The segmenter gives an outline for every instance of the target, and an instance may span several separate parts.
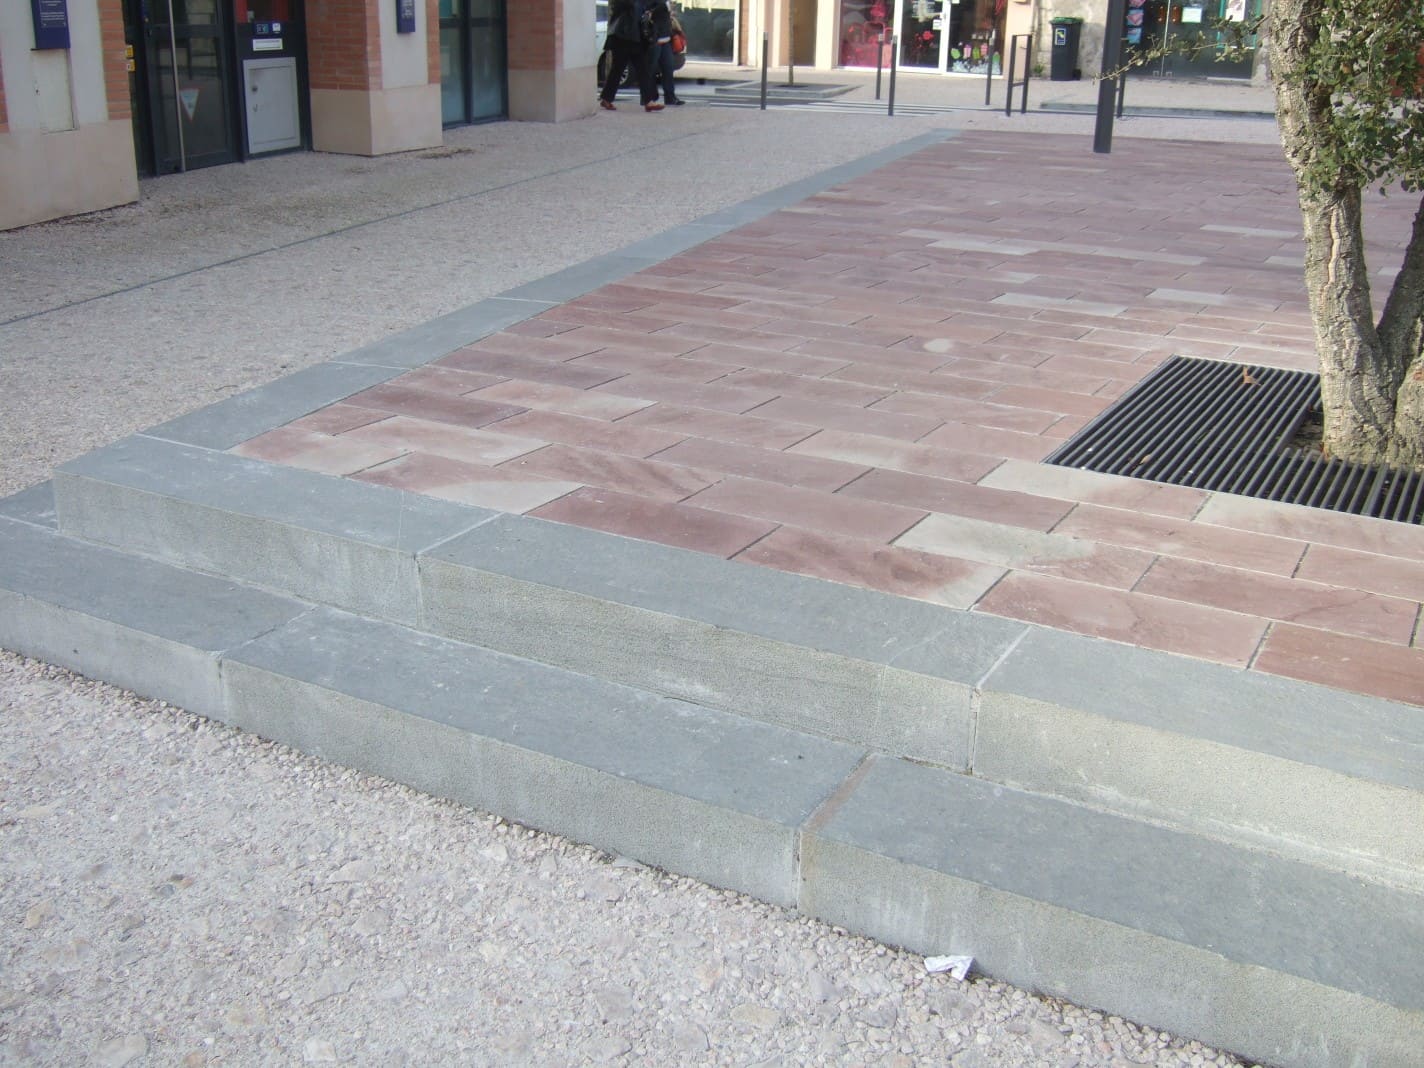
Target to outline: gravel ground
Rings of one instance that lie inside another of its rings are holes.
[[[322,761],[165,705],[7,653],[0,653],[0,736],[6,876],[0,892],[0,1059],[13,1064],[708,1064],[1021,1066],[1231,1065],[1239,1062],[1201,1046],[982,978],[963,983],[923,970],[923,960],[731,892],[723,892]]]
[[[924,972],[922,960],[738,895],[719,891],[335,766],[56,668],[0,651],[0,1062],[52,1064],[765,1064],[1018,1066],[1231,1065],[1239,1061],[1196,1044],[975,976],[967,983]],[[445,150],[372,160],[300,154],[145,183],[140,204],[0,235],[0,493],[46,478],[54,464],[154,423],[940,124],[993,125],[984,113],[912,119],[686,108],[659,122],[632,111],[557,127],[505,124],[452,132]],[[1160,136],[1266,140],[1272,131],[1241,121],[1163,124]],[[1023,116],[1014,128],[1091,135],[1091,117]]]

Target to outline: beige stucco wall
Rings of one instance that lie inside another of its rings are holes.
[[[34,37],[29,3],[0,3],[0,74],[4,79],[9,131],[0,135],[0,230],[136,201],[138,192],[131,123],[126,119],[110,121],[105,86],[97,0],[69,0],[70,49],[33,52]]]
[[[436,84],[377,91],[315,90],[310,93],[314,149],[318,151],[370,156],[442,145],[440,86]]]
[[[112,122],[90,123],[72,131],[51,133],[36,130],[0,132],[0,230],[132,202],[139,197],[131,126],[127,119]]]
[[[509,119],[521,121],[558,122],[591,116],[597,109],[597,71],[595,65],[559,71],[508,71]],[[636,90],[631,92],[625,90],[621,97],[624,104],[631,106],[637,99]]]
[[[383,2],[378,5],[381,88],[370,90],[311,89],[310,95],[313,147],[316,151],[371,156],[438,146],[443,143],[439,78],[432,85],[427,46],[427,7],[417,3],[417,27],[414,33],[397,33],[395,3]]]

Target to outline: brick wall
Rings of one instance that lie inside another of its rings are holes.
[[[508,68],[512,71],[555,71],[561,69],[560,61],[563,35],[563,5],[561,0],[520,0],[507,5]]]
[[[131,118],[132,110],[123,23],[122,0],[99,0],[100,36],[108,115],[111,121]]]
[[[391,0],[309,0],[306,7],[309,75],[312,90],[373,90],[381,87],[381,66],[378,3]]]
[[[439,0],[425,0],[425,25],[427,29],[427,63],[429,84],[440,84],[441,78],[439,39]]]

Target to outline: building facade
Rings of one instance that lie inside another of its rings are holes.
[[[1086,78],[1100,73],[1108,0],[742,0],[738,18],[751,24],[753,32],[740,35],[746,46],[738,61],[757,67],[764,4],[773,65],[795,64],[820,69],[876,67],[877,59],[887,68],[893,58],[901,70],[966,75],[999,74],[1007,65],[1007,46],[1017,38],[1020,64],[1026,60],[1034,73],[1049,73],[1053,42],[1052,19],[1063,17],[1082,19],[1076,66]],[[1231,64],[1216,61],[1220,45],[1230,39],[1230,23],[1249,20],[1261,11],[1264,0],[1129,0],[1121,32],[1126,43],[1143,47],[1163,41],[1194,46],[1133,71],[1136,77],[1203,77],[1248,79],[1262,75],[1258,55]],[[720,0],[682,0],[686,6]]]
[[[597,38],[595,19],[601,0],[247,0],[8,0],[0,5],[0,230],[135,201],[139,179],[300,149],[374,155],[438,146],[450,126],[501,119],[555,122],[594,114]],[[1011,42],[1017,69],[1049,70],[1054,16],[1083,18],[1077,65],[1087,77],[1099,71],[1107,0],[673,0],[693,60],[759,67],[764,32],[773,67],[869,68],[895,60],[904,71],[974,76],[1003,72]],[[1150,43],[1165,34],[1208,44],[1196,57],[1175,56],[1142,69],[1141,76],[1251,77],[1259,72],[1254,59],[1233,65],[1214,64],[1212,47],[1228,23],[1254,14],[1262,0],[1128,0],[1124,39]]]
[[[505,118],[555,122],[594,113],[595,46],[593,5],[587,0],[525,0],[507,8],[504,0],[31,0],[0,3],[0,230],[136,200],[138,177],[179,172],[297,149],[373,155],[439,146],[447,126]]]

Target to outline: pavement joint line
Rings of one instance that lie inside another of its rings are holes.
[[[857,764],[841,783],[823,800],[805,821],[797,838],[797,860],[799,868],[800,841],[805,834],[817,834],[857,789],[879,760],[881,755],[871,751],[865,753]]]
[[[973,685],[969,695],[969,736],[966,753],[966,774],[974,774],[978,740],[979,726],[985,689],[990,679],[1002,664],[1006,662],[1034,629],[1026,624],[1019,633],[1004,649],[995,661]]]

